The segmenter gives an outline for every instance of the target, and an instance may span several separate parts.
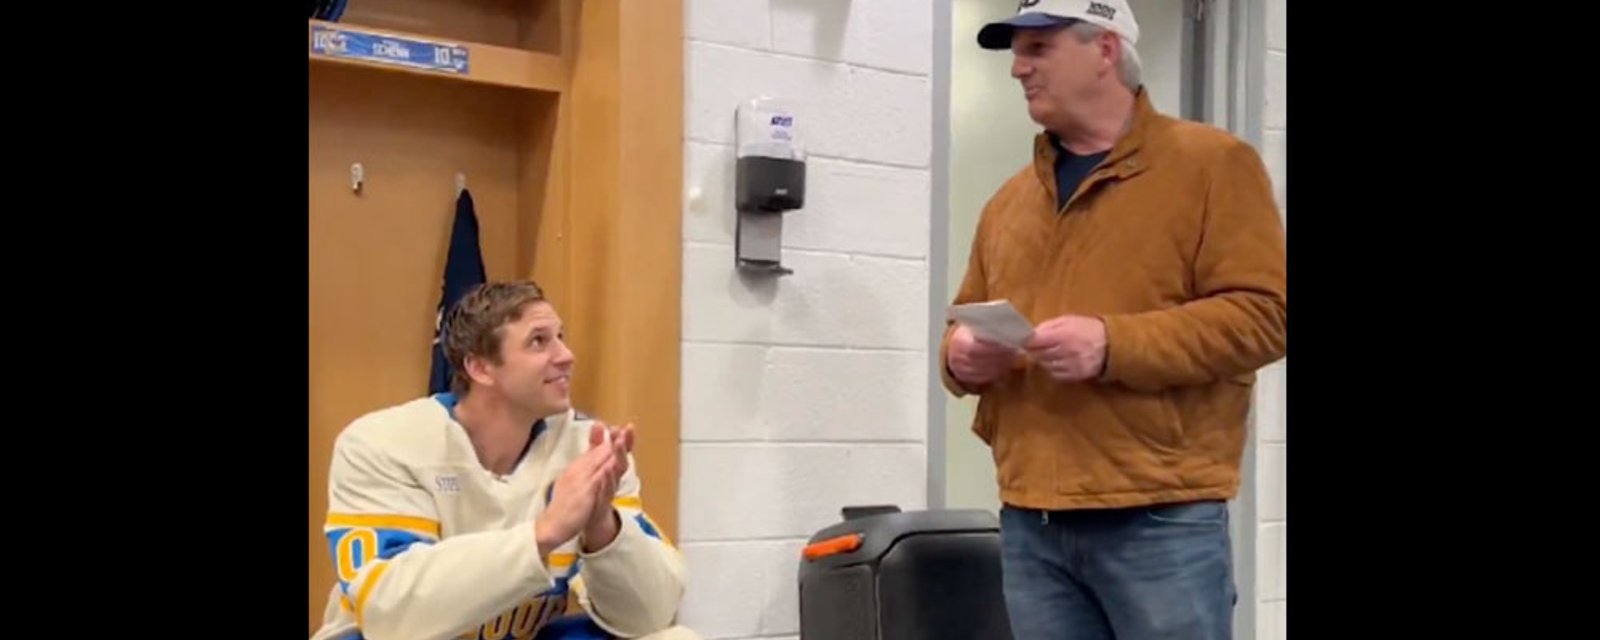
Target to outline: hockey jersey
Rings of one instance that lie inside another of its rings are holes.
[[[583,553],[578,538],[540,558],[533,525],[552,497],[553,483],[564,468],[589,448],[590,419],[571,411],[541,420],[528,452],[513,472],[501,478],[481,466],[464,427],[453,419],[454,397],[441,393],[370,413],[352,422],[336,439],[329,475],[329,506],[324,531],[331,548],[337,583],[331,590],[322,625],[311,640],[355,639],[380,640],[503,640],[532,638],[544,624],[565,612],[569,591],[598,626],[619,637],[636,637],[671,625],[682,595],[684,566],[681,556],[643,511],[638,477],[631,459],[613,502],[622,525],[613,543],[593,553]]]

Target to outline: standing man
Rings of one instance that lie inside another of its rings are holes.
[[[1016,16],[983,27],[977,41],[986,49],[1010,49],[1031,118],[1044,129],[1033,141],[1032,162],[1000,187],[982,213],[956,304],[1007,299],[1036,326],[1030,341],[1016,349],[982,341],[958,323],[948,327],[943,344],[943,382],[953,394],[981,396],[973,431],[993,449],[1002,503],[1004,587],[1013,629],[1018,639],[1231,640],[1234,593],[1226,501],[1236,494],[1255,372],[1286,353],[1286,247],[1267,172],[1254,149],[1223,131],[1157,113],[1140,81],[1137,21],[1124,0],[1023,0]]]
[[[378,410],[356,419],[336,438],[329,478],[329,508],[325,528],[338,578],[326,606],[324,624],[312,640],[560,639],[639,638],[674,640],[699,638],[674,622],[684,587],[684,561],[645,514],[631,454],[632,427],[610,428],[571,409],[570,383],[575,357],[566,344],[562,320],[536,284],[525,281],[482,285],[470,290],[447,315],[444,350],[452,373],[451,390]],[[586,615],[580,619],[562,618],[573,592]]]

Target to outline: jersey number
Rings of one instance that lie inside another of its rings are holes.
[[[377,554],[377,536],[374,530],[367,528],[355,528],[343,534],[335,546],[335,561],[339,580],[347,585],[356,578],[360,570],[364,566]]]
[[[505,612],[481,625],[458,636],[455,640],[529,640],[552,616],[565,610],[566,600],[565,596],[545,597],[537,596],[523,601],[519,606]]]

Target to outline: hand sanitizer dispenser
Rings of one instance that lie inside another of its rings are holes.
[[[742,270],[774,273],[785,276],[793,271],[781,265],[781,242],[783,213],[803,208],[806,167],[803,146],[798,139],[794,114],[770,98],[758,98],[741,105],[737,110],[735,200],[737,212],[736,233],[736,264]]]

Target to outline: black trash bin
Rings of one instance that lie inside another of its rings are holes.
[[[845,508],[842,521],[821,530],[811,537],[803,551],[799,569],[800,626],[802,640],[1012,640],[1002,593],[999,524],[993,514],[980,510],[901,511],[894,507]]]

